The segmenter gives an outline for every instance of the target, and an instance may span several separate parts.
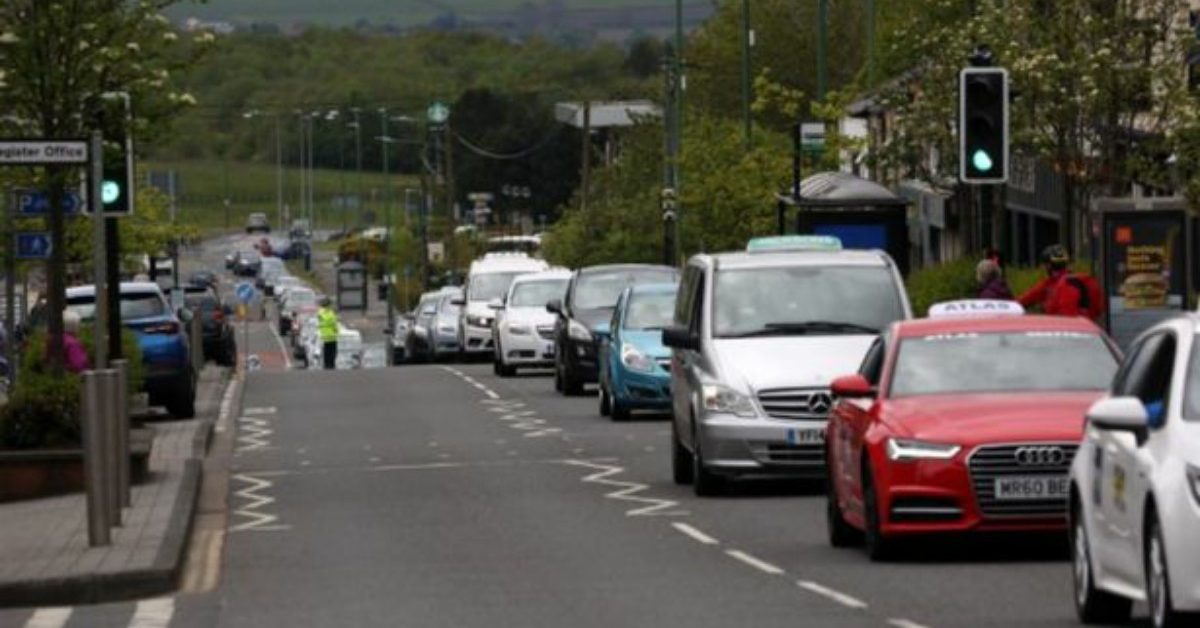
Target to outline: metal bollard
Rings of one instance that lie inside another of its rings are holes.
[[[86,509],[89,547],[110,545],[111,540],[107,514],[105,510],[107,503],[105,494],[107,486],[104,477],[105,465],[103,444],[104,392],[102,377],[95,371],[85,371],[82,376],[82,430],[84,453]]]
[[[119,433],[117,388],[118,380],[117,370],[112,369],[96,371],[102,382],[104,422],[102,426],[103,440],[101,445],[104,450],[105,469],[102,477],[106,486],[105,495],[107,520],[110,526],[120,526],[122,522],[118,450],[120,438]]]
[[[127,360],[113,360],[110,364],[117,373],[116,395],[117,399],[117,411],[116,420],[118,439],[118,446],[116,451],[119,494],[119,504],[124,508],[131,507],[131,481],[130,436],[128,374],[129,365]]]

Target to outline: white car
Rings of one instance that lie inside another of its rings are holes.
[[[1076,610],[1084,623],[1111,623],[1129,620],[1132,601],[1147,601],[1154,627],[1200,626],[1200,341],[1200,315],[1193,314],[1154,326],[1135,341],[1114,380],[1109,396],[1095,403],[1088,412],[1086,436],[1074,460],[1071,473],[1071,522]]]
[[[340,326],[335,366],[336,370],[348,370],[360,368],[362,361],[363,344],[361,334],[358,330]],[[313,334],[310,339],[307,351],[309,369],[318,370],[323,369],[323,344],[320,340],[319,334]]]
[[[546,311],[546,304],[555,299],[563,299],[572,273],[564,269],[521,275],[514,279],[504,299],[496,299],[490,304],[496,313],[496,320],[493,326],[493,372],[501,377],[514,375],[518,367],[552,367],[554,363],[554,328],[556,315]]]
[[[545,271],[550,267],[545,261],[529,257],[521,253],[489,253],[472,263],[462,297],[453,304],[460,306],[458,340],[460,356],[487,354],[493,353],[492,326],[495,314],[489,305],[496,299],[503,298],[515,277],[524,274]]]

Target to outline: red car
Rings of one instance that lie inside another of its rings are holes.
[[[1102,330],[1083,318],[1023,316],[1015,303],[1016,314],[951,315],[895,323],[870,348],[858,373],[836,379],[831,390],[840,399],[830,416],[826,449],[829,482],[827,514],[830,544],[841,547],[863,541],[872,560],[884,559],[904,536],[975,531],[1035,531],[1065,529],[1070,465],[1084,432],[1084,412],[1103,394],[1118,368],[1119,352]]]

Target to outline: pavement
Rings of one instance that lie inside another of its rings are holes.
[[[43,499],[0,504],[0,586],[0,606],[81,603],[143,596],[174,590],[181,569],[200,478],[200,466],[221,393],[228,378],[228,370],[210,366],[203,373],[198,387],[197,419],[151,423],[154,434],[149,462],[150,480],[131,489],[131,505],[124,513],[122,526],[114,528],[110,545],[92,548],[88,546],[85,496],[81,493]]]

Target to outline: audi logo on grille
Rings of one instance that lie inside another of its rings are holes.
[[[833,399],[828,393],[817,393],[810,396],[808,405],[810,411],[816,414],[824,414],[829,412],[833,405]]]
[[[1065,463],[1067,454],[1061,447],[1053,446],[1025,446],[1015,450],[1014,457],[1018,464],[1025,466],[1055,466]]]

